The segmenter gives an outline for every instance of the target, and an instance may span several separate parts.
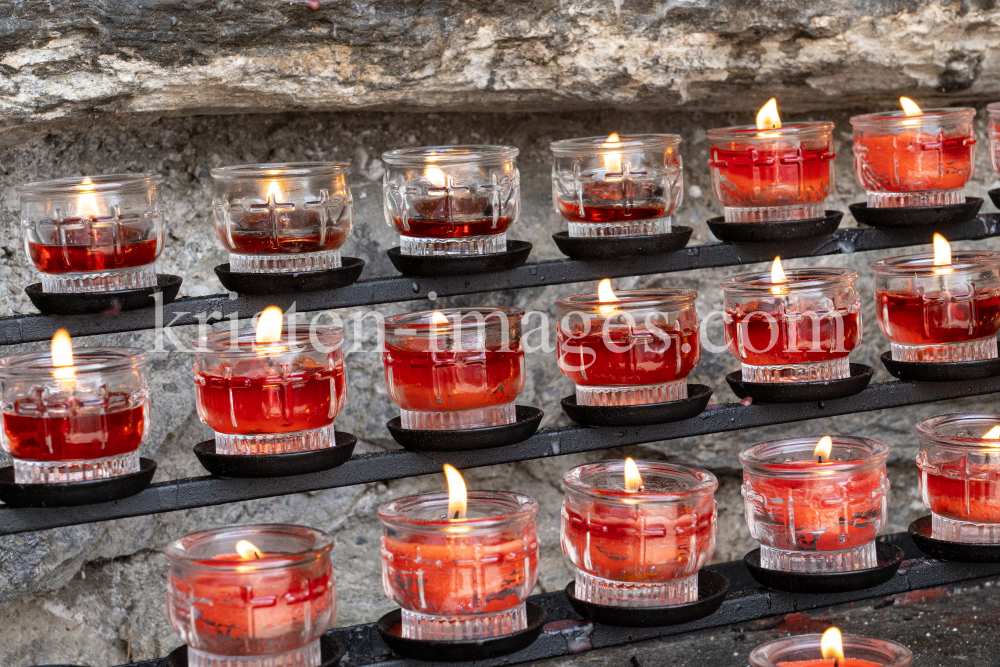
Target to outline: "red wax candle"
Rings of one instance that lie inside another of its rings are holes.
[[[20,414],[16,405],[13,413],[4,413],[2,419],[9,453],[16,458],[35,461],[67,461],[96,459],[119,455],[136,450],[143,441],[147,430],[147,404],[140,404],[108,412],[89,410],[77,398],[70,398],[63,406],[65,412],[73,416],[36,417]],[[107,397],[112,404],[124,405],[128,399],[125,393],[114,393]]]
[[[820,659],[800,661],[785,661],[777,663],[778,667],[884,667],[884,663],[877,663],[866,660],[851,658],[846,658],[837,662],[833,659]]]
[[[923,345],[957,342],[995,336],[1000,329],[1000,293],[991,290],[954,295],[944,292],[933,294],[894,293],[884,290],[875,290],[875,296],[880,324],[892,332],[892,341],[900,343]]]
[[[460,238],[498,234],[506,231],[512,221],[512,217],[500,215],[494,220],[489,199],[485,197],[455,196],[457,195],[432,197],[425,199],[416,199],[410,202],[416,215],[405,219],[400,216],[392,216],[392,227],[402,235],[425,238]]]
[[[648,335],[644,336],[626,327],[615,327],[606,333],[598,331],[577,338],[557,330],[560,370],[577,385],[615,385],[624,384],[647,385],[664,383],[686,378],[700,360],[700,344],[697,329],[668,333],[663,339]]]
[[[656,189],[651,183],[648,187],[635,185],[630,181],[598,181],[582,183],[583,201],[582,205],[575,201],[561,199],[557,200],[558,210],[567,221],[578,223],[618,223],[635,220],[644,220],[663,217],[668,214],[665,203],[660,203],[660,198],[655,197]]]
[[[319,214],[313,211],[293,210],[275,213],[278,222],[273,225],[270,212],[251,210],[234,215],[234,227],[226,236],[226,245],[232,252],[250,255],[260,254],[307,253],[339,249],[350,236],[352,229],[350,225],[340,224],[329,220],[322,234]]]
[[[59,274],[77,272],[101,271],[141,266],[153,263],[157,259],[159,241],[155,238],[143,241],[127,242],[116,245],[66,245],[42,244],[29,241],[27,245],[30,259],[39,271],[48,274]]]
[[[854,635],[841,635],[838,629],[830,628],[823,635],[815,634],[796,635],[765,643],[753,649],[748,658],[750,667],[854,667],[911,667],[913,663],[912,651],[895,642]],[[823,655],[843,656],[837,659],[830,657],[823,659]]]
[[[847,357],[861,341],[860,312],[838,312],[818,314],[814,317],[804,317],[800,314],[769,313],[756,303],[746,302],[738,309],[727,309],[724,313],[724,324],[727,346],[730,352],[747,364],[758,366],[795,364],[830,361]]]

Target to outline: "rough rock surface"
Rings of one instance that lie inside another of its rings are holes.
[[[20,288],[37,279],[26,260],[17,223],[16,184],[38,179],[119,171],[155,171],[163,174],[173,221],[160,269],[185,276],[184,294],[221,292],[211,268],[226,259],[210,228],[210,166],[269,160],[351,160],[357,229],[345,250],[368,261],[367,276],[392,273],[383,251],[397,241],[382,219],[379,154],[390,147],[455,142],[509,143],[521,147],[523,214],[511,236],[534,242],[534,260],[560,257],[548,235],[565,227],[551,206],[548,143],[555,139],[623,131],[679,132],[684,138],[686,198],[675,221],[695,227],[694,244],[708,240],[704,219],[719,213],[708,182],[706,129],[738,119],[735,115],[604,111],[565,114],[323,113],[166,118],[150,122],[134,118],[106,118],[33,132],[0,153],[0,315],[32,311]],[[382,593],[379,574],[377,506],[389,498],[442,487],[440,476],[430,476],[0,538],[0,664],[6,667],[65,662],[107,665],[162,655],[180,643],[166,623],[164,601],[165,563],[160,551],[168,541],[193,531],[234,522],[281,521],[308,524],[334,533],[341,626],[373,620],[392,607]],[[986,397],[811,422],[469,471],[469,488],[515,488],[539,499],[542,553],[540,590],[557,590],[571,578],[571,570],[558,548],[558,510],[561,499],[560,476],[570,466],[611,455],[661,458],[708,467],[720,476],[718,561],[737,559],[752,546],[742,514],[736,454],[741,447],[763,439],[793,434],[849,433],[882,438],[892,447],[891,531],[899,531],[923,511],[916,488],[914,423],[921,418],[950,411],[993,408],[994,399]],[[143,451],[160,461],[159,480],[202,474],[190,446],[210,436],[193,411],[190,353],[154,354],[153,432]],[[361,436],[362,452],[394,447],[383,426],[397,412],[385,393],[380,356],[368,329],[362,349],[349,354],[349,399],[338,426]],[[547,410],[545,425],[566,423],[557,403],[572,387],[558,372],[553,352],[540,351],[529,355],[527,387],[521,401]],[[734,269],[715,269],[616,281],[616,287],[682,285],[698,289],[701,318],[720,308],[719,280]],[[552,314],[556,297],[595,287],[588,283],[438,300],[435,305],[508,304]],[[837,122],[838,184],[829,207],[842,209],[861,197],[852,175],[848,112],[825,114]],[[707,343],[722,344],[718,318],[708,329],[705,354],[693,377],[716,388],[718,402],[733,400],[722,378],[738,365],[726,352],[711,352]],[[865,338],[856,360],[877,366],[878,379],[889,379],[875,360],[886,347],[869,304],[864,312]],[[869,262],[890,252],[789,262],[790,267],[818,264],[851,266],[861,272],[860,292],[871,294]],[[130,344],[151,348],[151,333],[84,338],[78,344]],[[984,150],[969,194],[980,196],[996,184]],[[386,314],[431,306],[420,303],[382,307]],[[0,347],[0,356],[45,346],[35,345]],[[1000,242],[991,239],[975,246],[998,250]],[[194,327],[179,332],[182,339],[197,334]]]

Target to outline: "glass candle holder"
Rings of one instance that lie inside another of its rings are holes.
[[[273,343],[257,343],[255,330],[214,333],[197,341],[194,375],[197,408],[200,419],[215,430],[216,454],[274,454],[299,452],[335,446],[334,420],[344,405],[346,380],[342,344],[344,333],[341,328],[293,326],[283,327],[281,338]]]
[[[1000,543],[1000,439],[1000,431],[993,437],[987,436],[1000,425],[1000,414],[982,413],[960,413],[938,416],[919,422],[916,427],[920,443],[920,449],[916,459],[920,474],[921,496],[925,506],[932,511],[932,537],[953,542],[988,544]]]
[[[871,265],[875,278],[875,295],[877,319],[883,334],[890,340],[892,359],[910,362],[957,362],[997,358],[996,336],[1000,328],[1000,253],[985,251],[952,252],[950,264],[935,266],[933,254],[904,256],[877,261]]]
[[[698,573],[715,551],[717,514],[714,494],[719,482],[709,471],[653,461],[635,461],[641,480],[641,490],[629,490],[625,477],[625,461],[615,459],[576,467],[564,473],[565,496],[561,512],[561,548],[577,569],[575,587],[575,597],[595,604],[626,607],[658,607],[693,602],[698,599]]]
[[[822,658],[821,642],[822,634],[804,634],[777,640],[756,647],[749,655],[750,667],[831,667],[836,664],[840,667],[909,667],[914,663],[911,651],[904,646],[895,642],[853,635],[842,635],[842,643],[845,660],[836,661]]]
[[[679,152],[680,136],[651,134],[604,137],[590,137],[553,142],[549,147],[555,156],[552,174],[553,202],[556,209],[568,222],[569,236],[578,237],[655,235],[671,232],[671,215],[683,199],[682,159]]]
[[[971,108],[928,109],[920,116],[908,116],[902,111],[869,114],[852,117],[855,172],[858,182],[867,192],[867,205],[872,208],[931,206],[965,203],[965,186],[974,173],[976,141],[973,124],[976,111]]]
[[[832,436],[832,448],[827,456],[816,456],[817,438],[792,438],[761,443],[743,450],[739,456],[744,472],[743,494],[747,523],[752,537],[760,542],[761,567],[773,570],[814,573],[840,572],[873,568],[877,565],[875,539],[886,527],[889,484],[886,474],[887,447],[878,440],[856,437]]]
[[[349,168],[348,163],[307,162],[299,163],[254,164],[211,169],[214,182],[213,217],[216,236],[230,254],[230,270],[240,273],[282,273],[320,271],[341,267],[340,249],[353,232],[353,200],[346,178]]]
[[[15,482],[23,484],[72,482],[112,477],[138,472],[140,467],[138,449],[149,431],[149,388],[146,372],[147,353],[135,348],[81,348],[73,351],[73,366],[55,366],[50,352],[32,353],[0,359],[0,405],[3,427],[0,431],[0,445],[13,458]]]
[[[806,220],[825,217],[825,200],[833,190],[835,181],[833,138],[834,123],[825,121],[797,123],[774,129],[758,130],[756,126],[742,126],[714,129],[707,132],[711,154],[709,162],[714,194],[723,206],[726,222],[749,222]]]
[[[724,325],[727,348],[742,362],[742,379],[746,382],[806,382],[842,379],[850,376],[849,354],[862,340],[861,302],[855,287],[858,272],[841,268],[814,268],[786,271],[786,281],[776,283],[768,273],[738,275],[721,281],[725,296]]]
[[[25,184],[16,187],[21,207],[21,224],[27,256],[42,276],[43,292],[62,293],[101,292],[155,287],[157,283],[155,262],[162,252],[167,221],[160,194],[161,177],[153,174],[113,174],[82,178],[77,177]]]
[[[524,353],[521,344],[521,320],[524,311],[514,308],[474,308],[421,312],[385,318],[383,326],[385,378],[389,396],[400,408],[401,428],[424,430],[451,430],[497,426],[516,422],[515,398],[523,391],[525,379]]]
[[[987,104],[988,122],[987,126],[990,145],[990,151],[991,163],[995,171],[1000,173],[1000,102]]]
[[[167,592],[167,608],[169,623],[188,647],[187,663],[192,667],[320,667],[320,638],[336,618],[336,597],[334,575],[330,557],[333,541],[328,534],[306,527],[277,524],[250,524],[230,526],[196,533],[172,542],[165,550],[170,567]]]
[[[687,377],[700,360],[699,322],[695,307],[696,291],[681,289],[617,291],[618,300],[612,303],[601,302],[598,294],[586,294],[563,298],[556,302],[559,319],[557,329],[558,358],[561,371],[575,383],[577,404],[594,406],[633,405],[667,402],[687,398]]]
[[[445,493],[426,494],[394,500],[380,507],[377,513],[384,526],[381,544],[383,583],[387,596],[402,607],[402,633],[404,637],[423,640],[474,640],[510,634],[527,628],[525,602],[536,582],[538,574],[538,537],[535,517],[539,506],[534,499],[519,494],[493,491],[470,491],[467,498],[466,516],[462,519],[449,519],[449,496]]]
[[[385,170],[383,181],[384,210],[387,223],[400,234],[400,250],[402,254],[427,256],[496,254],[506,251],[506,230],[519,219],[520,207],[519,172],[516,166],[517,148],[506,146],[469,145],[425,147],[393,150],[382,154]]]

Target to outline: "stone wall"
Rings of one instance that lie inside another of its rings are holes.
[[[523,214],[510,236],[534,242],[533,260],[560,258],[548,235],[565,227],[551,206],[548,143],[555,139],[622,132],[674,132],[684,136],[685,199],[674,221],[696,228],[692,244],[710,241],[704,220],[720,211],[710,192],[705,129],[750,121],[758,104],[776,92],[786,117],[835,120],[838,180],[830,209],[862,199],[852,173],[849,114],[893,107],[901,91],[924,103],[979,104],[1000,93],[990,50],[1000,38],[1000,12],[990,3],[869,2],[773,3],[755,10],[735,1],[685,2],[394,3],[324,2],[319,9],[254,0],[216,3],[107,0],[76,4],[12,3],[11,16],[0,20],[0,116],[6,123],[0,151],[0,315],[33,311],[21,288],[37,280],[25,257],[17,223],[16,184],[39,179],[121,171],[162,173],[172,221],[160,269],[184,276],[184,295],[221,292],[211,267],[227,260],[210,227],[210,167],[247,162],[291,160],[350,160],[357,229],[344,251],[367,260],[366,277],[394,273],[383,252],[396,241],[381,215],[381,152],[394,147],[448,143],[507,143],[521,148]],[[0,666],[60,663],[108,665],[163,655],[180,643],[165,622],[163,545],[188,532],[234,522],[281,521],[307,524],[333,532],[340,604],[338,626],[371,621],[392,607],[380,589],[376,507],[387,499],[444,486],[438,475],[0,538]],[[625,454],[707,466],[720,477],[718,561],[737,559],[752,545],[743,520],[736,452],[755,441],[792,434],[846,433],[882,438],[891,446],[892,532],[923,512],[916,488],[914,422],[947,411],[993,408],[989,397],[473,470],[467,473],[470,487],[516,489],[539,499],[543,550],[539,590],[556,591],[573,576],[557,545],[561,472],[584,461]],[[189,354],[153,355],[153,432],[142,452],[159,460],[158,480],[203,474],[190,447],[211,435],[194,414]],[[380,360],[369,330],[366,348],[349,355],[349,402],[337,425],[360,436],[360,452],[395,447],[383,426],[396,412],[386,395]],[[572,387],[558,372],[553,352],[530,354],[524,402],[546,409],[545,426],[567,423],[557,403]],[[720,306],[719,280],[736,271],[722,268],[615,281],[616,287],[687,286],[698,290],[702,318]],[[554,313],[555,298],[595,287],[581,284],[437,300],[433,306],[505,304]],[[733,400],[721,378],[739,365],[726,353],[706,352],[693,378],[714,388],[717,402]],[[861,293],[871,294],[869,263],[894,251],[788,262],[787,266],[846,265],[861,271]],[[875,359],[887,347],[868,303],[859,361],[877,366],[877,380],[889,379]],[[78,343],[153,346],[146,332],[85,338]],[[970,195],[999,185],[982,149]],[[430,306],[419,303],[379,307],[385,315]],[[0,357],[45,346],[0,346]],[[717,319],[707,337],[722,343]],[[993,239],[975,247],[1000,249]]]

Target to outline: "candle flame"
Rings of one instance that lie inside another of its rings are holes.
[[[53,375],[56,380],[69,380],[75,378],[72,344],[70,336],[65,329],[59,329],[52,338],[51,345],[51,351],[52,363],[55,368]]]
[[[610,171],[617,172],[621,171],[621,152],[608,152],[603,157],[605,168]],[[617,147],[620,142],[620,136],[616,133],[612,133],[606,138],[605,147]]]
[[[280,189],[278,181],[276,179],[270,181],[267,192],[267,198],[274,202],[279,202],[282,198],[282,193]]]
[[[982,439],[996,440],[1000,440],[1000,425],[996,425],[992,429],[982,436]]]
[[[787,278],[780,261],[780,256],[776,256],[771,269],[771,283],[785,283]],[[772,293],[777,296],[784,294],[787,290],[783,287],[770,287]]]
[[[818,442],[812,455],[818,459],[824,458],[829,459],[832,452],[832,438],[829,436],[823,436]]]
[[[241,558],[245,560],[259,559],[264,557],[263,553],[251,542],[244,540],[240,540],[235,544],[235,549]]]
[[[610,279],[605,279],[599,282],[598,291],[599,302],[604,303],[610,303],[619,301],[612,289]],[[610,315],[616,311],[616,306],[599,306],[599,310],[601,314],[606,316]]]
[[[835,627],[831,627],[824,632],[821,639],[821,651],[823,659],[833,659],[838,662],[843,662],[844,658],[842,638],[842,635],[839,629]]]
[[[934,256],[934,266],[947,266],[951,264],[951,251],[950,244],[942,235],[935,233],[933,238]],[[949,268],[934,269],[934,275],[944,275],[953,273],[953,268]]]
[[[439,311],[433,311],[431,318],[431,323],[434,325],[449,324],[449,319]]]
[[[438,188],[444,188],[446,184],[445,176],[443,172],[440,168],[431,166],[427,168],[424,173],[425,177],[435,186]]]
[[[270,306],[263,311],[260,315],[256,329],[256,343],[275,343],[281,340],[282,333],[283,315],[281,309],[275,306]]]
[[[756,117],[756,125],[758,130],[771,129],[780,129],[782,126],[777,107],[776,99],[772,98],[760,109]]]
[[[453,520],[466,518],[467,502],[467,491],[465,483],[460,473],[452,465],[444,464],[444,470],[447,480],[449,496],[448,511],[448,518]]]
[[[89,177],[84,177],[80,184],[76,186],[77,190],[86,194],[81,194],[77,202],[77,212],[80,217],[86,217],[95,218],[99,216],[100,212],[97,205],[96,196],[95,192],[96,188]]]
[[[637,466],[632,458],[628,457],[625,461],[624,474],[626,491],[631,492],[640,492],[643,488],[643,482]]]
[[[900,97],[899,101],[907,117],[915,116],[919,116],[923,113],[920,107],[912,100],[906,97]]]

